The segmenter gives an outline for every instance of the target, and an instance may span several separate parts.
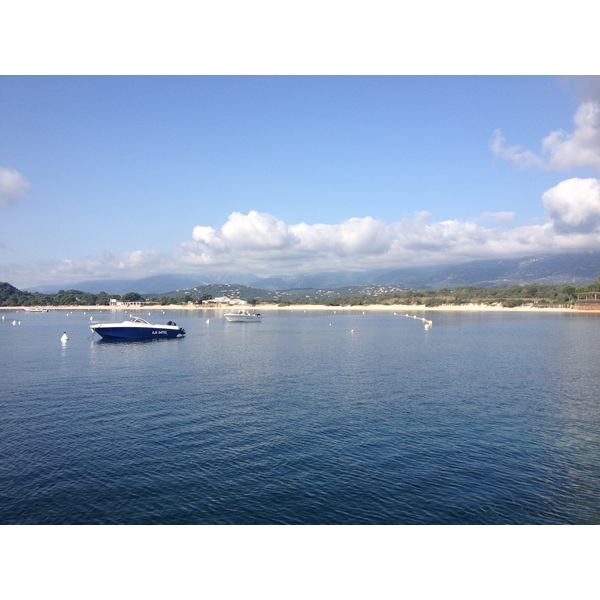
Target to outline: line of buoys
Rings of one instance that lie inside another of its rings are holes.
[[[432,327],[433,323],[431,320],[425,319],[425,318],[414,315],[404,314],[406,315],[399,315],[404,317],[411,318],[417,320],[421,320],[424,324],[425,330],[429,330]],[[398,313],[394,313],[395,316]]]

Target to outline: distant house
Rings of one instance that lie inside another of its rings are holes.
[[[144,303],[139,301],[133,302],[122,302],[121,300],[113,299],[111,297],[109,304],[110,307],[142,307]]]
[[[201,301],[203,305],[214,307],[218,307],[238,305],[244,305],[248,303],[244,300],[236,299],[231,299],[225,296]]]
[[[209,306],[220,306],[229,302],[229,299],[226,297],[218,297],[216,298],[212,298],[202,301],[202,304]]]

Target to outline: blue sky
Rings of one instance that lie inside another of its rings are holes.
[[[165,273],[196,274],[204,279],[242,272],[259,276],[441,264],[552,252],[600,250],[600,77],[555,77],[553,73],[595,72],[595,20],[583,18],[574,0],[571,13],[548,5],[542,14],[510,0],[478,12],[469,1],[408,6],[375,0],[366,8],[361,2],[271,2],[188,3],[174,0],[167,12],[152,5],[141,13],[133,2],[91,4],[74,11],[71,2],[14,4],[4,9],[5,28],[0,39],[0,279],[21,287],[113,278],[136,278]],[[561,44],[552,43],[547,31],[561,31]]]
[[[72,77],[0,76],[0,279],[21,286],[99,278],[141,277],[164,272],[196,273],[251,272],[264,276],[327,270],[389,268],[551,252],[600,249],[600,79],[533,76],[170,76]]]

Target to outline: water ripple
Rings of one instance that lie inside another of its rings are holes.
[[[440,315],[438,328],[427,333],[389,315],[353,315],[292,316],[281,313],[254,327],[230,327],[211,320],[211,329],[197,327],[201,317],[176,316],[189,333],[181,343],[95,344],[70,332],[69,347],[57,351],[53,329],[36,331],[36,345],[12,335],[0,402],[0,523],[314,524],[600,523],[600,408],[597,395],[599,350],[592,349],[600,331],[600,319],[578,329],[576,321],[535,317]],[[548,338],[564,346],[560,358],[547,353]]]

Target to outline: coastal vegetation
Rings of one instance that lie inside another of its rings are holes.
[[[600,276],[594,283],[584,286],[532,284],[485,287],[463,286],[433,290],[418,290],[400,289],[396,286],[360,286],[351,288],[291,290],[275,292],[242,286],[227,286],[227,291],[236,291],[228,296],[247,301],[251,304],[270,303],[282,306],[293,304],[319,304],[329,306],[400,305],[423,305],[430,307],[450,305],[483,304],[510,307],[529,305],[544,307],[570,306],[576,302],[578,294],[600,291]],[[109,306],[111,299],[121,302],[142,302],[148,305],[186,305],[190,303],[199,304],[204,300],[212,299],[224,287],[215,284],[161,294],[145,295],[133,292],[121,295],[102,292],[97,294],[76,290],[61,290],[53,294],[22,291],[7,283],[0,282],[0,306],[37,307],[81,306]]]
[[[332,305],[364,305],[375,304],[424,305],[428,307],[451,305],[481,304],[502,306],[508,308],[526,305],[532,305],[542,307],[570,306],[576,302],[578,294],[591,291],[600,291],[600,276],[595,283],[584,286],[558,285],[549,285],[537,284],[485,287],[461,286],[436,290],[406,290],[394,293],[383,293],[377,296],[349,296],[332,299],[326,302]]]
[[[61,290],[53,294],[47,294],[36,292],[21,291],[8,283],[0,282],[0,306],[37,307],[82,306],[108,306],[111,299],[123,302],[151,302],[162,305],[173,304],[187,304],[187,299],[180,297],[163,296],[159,298],[147,298],[136,292],[131,292],[121,295],[102,292],[95,294],[78,290]]]

